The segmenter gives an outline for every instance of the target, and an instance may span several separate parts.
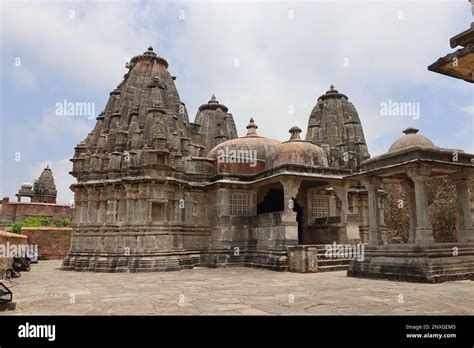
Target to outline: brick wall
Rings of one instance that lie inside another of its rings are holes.
[[[15,245],[27,245],[27,236],[3,231],[0,231],[0,246],[2,246],[0,249],[0,280],[3,276],[3,272],[7,269],[11,267],[13,259],[12,257],[5,257],[9,254],[3,254],[7,252],[10,246]]]
[[[62,228],[40,227],[22,227],[22,234],[28,237],[28,243],[34,245],[38,245],[38,250],[40,255],[46,256],[50,259],[63,259],[69,250],[72,228]]]
[[[71,218],[72,215],[70,206],[57,204],[43,203],[17,202],[10,202],[8,197],[4,197],[2,201],[1,216],[5,221],[14,221],[19,220],[24,217],[45,215],[51,217],[54,222],[65,218]]]

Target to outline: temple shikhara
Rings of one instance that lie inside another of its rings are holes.
[[[13,203],[7,195],[0,202],[0,229],[7,227],[11,223],[21,221],[23,218],[44,216],[48,217],[53,221],[58,221],[62,219],[69,218],[71,214],[71,210],[69,205],[57,204],[57,191],[52,170],[49,166],[46,166],[38,178],[33,183],[25,182],[21,185],[16,195],[17,201]]]
[[[29,197],[32,203],[50,203],[55,204],[56,202],[57,192],[55,184],[53,175],[51,170],[48,165],[43,171],[38,179],[34,183],[33,185],[29,183],[24,183],[16,195],[18,203],[24,197]]]
[[[389,278],[400,280],[434,282],[468,278],[474,272],[474,236],[470,206],[468,184],[474,173],[474,156],[459,149],[440,148],[414,128],[407,128],[385,153],[370,158],[360,117],[349,97],[332,86],[318,98],[308,120],[305,136],[297,125],[290,129],[288,140],[283,142],[259,135],[258,129],[272,126],[258,123],[258,115],[253,115],[240,138],[230,109],[213,95],[208,102],[200,106],[193,122],[189,120],[188,111],[180,98],[166,60],[157,55],[151,47],[146,52],[131,59],[123,80],[111,93],[104,111],[98,115],[95,127],[75,149],[71,174],[78,180],[71,187],[75,195],[71,249],[64,260],[63,269],[111,272],[166,271],[202,266],[215,267],[235,265],[301,272],[311,272],[347,268],[350,276]],[[431,178],[449,177],[456,186],[458,209],[458,234],[456,243],[435,243],[428,212],[427,183]],[[383,218],[383,182],[399,182],[407,194],[410,211],[410,234],[408,243],[388,245]],[[333,260],[322,257],[324,244],[366,244],[364,260]],[[453,247],[459,252],[453,256]]]

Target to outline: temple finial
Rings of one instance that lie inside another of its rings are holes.
[[[300,135],[300,134],[302,131],[299,127],[295,126],[294,125],[291,129],[290,127],[289,133],[291,134],[290,139],[290,141],[297,140],[301,140]]]
[[[410,127],[406,129],[403,132],[403,133],[408,135],[409,134],[414,134],[418,133],[419,129],[412,127]]]
[[[258,127],[254,122],[253,116],[252,119],[251,117],[249,123],[246,127],[248,131],[247,136],[255,136],[257,135],[256,130]]]

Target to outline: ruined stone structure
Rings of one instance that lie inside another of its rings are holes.
[[[470,208],[469,180],[474,176],[474,156],[458,149],[446,149],[435,146],[431,140],[419,134],[417,129],[409,128],[404,131],[405,134],[394,142],[386,153],[372,158],[362,163],[360,172],[349,176],[361,180],[368,191],[369,213],[369,238],[363,261],[352,261],[348,270],[348,275],[355,276],[437,283],[448,280],[469,279],[474,273],[474,233]],[[458,223],[457,230],[457,243],[435,243],[429,213],[427,183],[431,178],[448,177],[456,186]],[[406,244],[387,245],[384,241],[380,227],[380,210],[378,209],[379,191],[383,181],[400,183],[405,191],[409,210],[409,238]]]
[[[428,67],[429,70],[435,72],[452,77],[464,80],[474,84],[474,22],[472,22],[469,29],[451,38],[450,43],[451,48],[455,48],[461,46],[459,49],[440,58]]]
[[[55,184],[53,175],[51,170],[48,165],[43,171],[40,176],[36,181],[35,179],[34,185],[27,183],[22,184],[20,189],[16,195],[18,202],[21,202],[22,197],[29,197],[32,203],[48,203],[55,204],[56,202],[57,192]]]
[[[260,136],[256,122],[251,118],[245,136],[238,137],[233,117],[228,108],[212,96],[209,102],[200,106],[194,122],[190,122],[184,103],[180,99],[166,61],[150,49],[132,59],[122,82],[111,93],[104,111],[98,115],[95,127],[75,149],[72,174],[78,181],[71,187],[75,194],[75,203],[71,248],[63,263],[63,269],[115,272],[177,270],[199,266],[213,267],[235,265],[307,272],[345,268],[342,264],[331,265],[321,253],[321,245],[336,243],[367,243],[371,246],[386,246],[383,216],[383,195],[378,184],[387,176],[415,185],[418,220],[409,244],[415,249],[429,240],[430,231],[419,180],[418,163],[429,164],[432,175],[470,175],[472,154],[459,153],[459,163],[447,163],[448,150],[436,148],[429,139],[416,134],[416,130],[411,129],[391,147],[388,155],[370,159],[360,119],[353,104],[332,86],[319,98],[309,117],[307,134],[303,139],[300,127],[291,127],[289,140],[284,142]],[[460,241],[469,241],[473,235],[468,221],[462,214]],[[464,185],[459,192],[460,197],[465,197]],[[466,213],[463,200],[460,214]]]
[[[57,192],[52,171],[48,165],[43,171],[37,180],[33,184],[24,182],[16,195],[18,202],[11,202],[9,197],[4,197],[0,203],[0,228],[7,226],[10,222],[18,221],[25,217],[44,216],[50,217],[52,221],[58,221],[67,218],[71,218],[71,209],[69,205],[60,204],[56,204]],[[22,200],[25,197],[31,200],[26,202]]]
[[[111,93],[104,111],[98,116],[95,127],[75,149],[72,174],[78,181],[72,187],[75,194],[74,230],[70,252],[64,261],[63,269],[107,271],[173,270],[196,266],[245,265],[284,270],[288,268],[287,247],[304,243],[358,242],[366,238],[368,229],[367,194],[364,188],[344,182],[343,178],[355,171],[363,160],[369,157],[359,117],[353,105],[333,87],[319,99],[310,117],[306,140],[301,139],[299,127],[292,127],[290,141],[283,142],[259,136],[253,118],[247,127],[247,135],[238,137],[233,117],[227,106],[220,103],[215,96],[199,107],[194,122],[190,122],[187,111],[177,92],[173,77],[168,70],[168,62],[150,49],[132,59],[122,82]]]

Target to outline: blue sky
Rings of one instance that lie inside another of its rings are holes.
[[[85,116],[55,116],[55,104],[64,101],[94,103],[96,115],[104,108],[109,93],[121,80],[126,71],[124,62],[151,46],[168,61],[182,100],[187,104],[190,121],[194,120],[197,108],[214,94],[232,111],[241,136],[250,117],[255,119],[260,134],[281,140],[289,139],[288,129],[295,124],[306,131],[308,118],[317,98],[333,84],[353,102],[359,113],[371,155],[383,153],[405,128],[413,126],[439,146],[474,152],[474,92],[472,84],[427,71],[427,66],[450,51],[449,38],[467,29],[472,20],[470,5],[466,0],[431,1],[318,1],[286,2],[265,1],[253,2],[87,1],[1,2],[1,68],[0,113],[1,129],[0,194],[14,196],[22,182],[33,182],[47,163],[52,167],[58,190],[60,202],[67,202],[73,197],[68,187],[74,180],[68,173],[74,148],[94,126],[95,119],[90,120]],[[420,103],[420,117],[380,115],[381,104],[389,101]]]

